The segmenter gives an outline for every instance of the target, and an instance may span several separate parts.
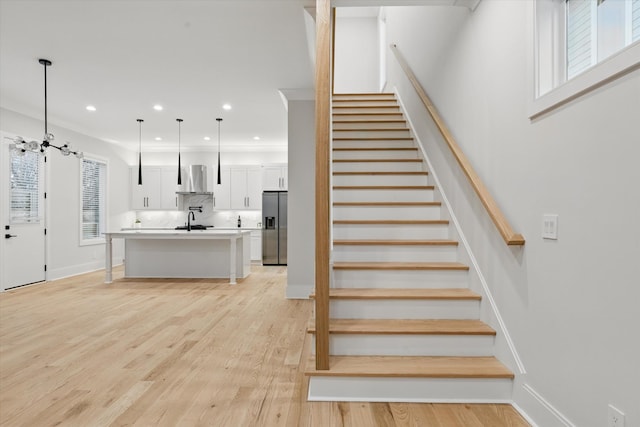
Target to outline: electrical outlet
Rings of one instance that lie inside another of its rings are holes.
[[[554,214],[543,214],[542,233],[542,237],[545,239],[549,239],[558,240],[558,215]]]
[[[611,405],[608,405],[608,427],[624,427],[624,414],[618,409]]]

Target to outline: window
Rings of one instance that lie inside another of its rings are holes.
[[[81,240],[81,244],[97,244],[105,242],[102,233],[105,233],[106,223],[106,194],[107,172],[107,162],[103,160],[98,159],[87,156],[81,160],[81,228],[80,232]]]
[[[11,150],[10,159],[11,164],[10,181],[10,223],[32,223],[40,221],[40,201],[41,165],[39,153],[29,151],[21,153]]]
[[[610,82],[640,67],[640,0],[534,0],[531,17],[533,25],[532,56],[533,83],[534,87],[532,101],[529,106],[529,117],[533,120]]]

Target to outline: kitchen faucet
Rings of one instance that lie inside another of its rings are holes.
[[[195,222],[195,216],[194,211],[189,211],[188,214],[188,220],[187,227],[187,231],[191,231],[191,222],[192,218]]]

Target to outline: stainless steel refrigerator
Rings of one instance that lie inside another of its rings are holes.
[[[263,214],[262,235],[262,259],[263,265],[287,265],[287,203],[288,193],[285,191],[263,191],[262,210]]]

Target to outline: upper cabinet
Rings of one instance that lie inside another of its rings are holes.
[[[262,206],[262,172],[260,166],[235,167],[230,167],[231,197],[231,209],[259,210]]]
[[[214,209],[231,209],[231,203],[230,199],[231,193],[231,185],[230,178],[231,180],[230,169],[227,167],[222,167],[220,171],[221,180],[221,184],[217,184],[217,170],[216,168],[211,179],[209,188],[213,189],[213,205]]]
[[[182,191],[183,186],[177,186],[177,169],[169,167],[142,167],[142,185],[138,185],[138,167],[130,168],[131,186],[131,210],[177,210],[179,207],[179,200],[176,191]],[[183,169],[183,182],[186,182],[185,172]]]
[[[262,180],[263,188],[265,191],[269,191],[288,190],[288,181],[287,177],[288,171],[288,167],[285,165],[265,165],[262,169]]]

